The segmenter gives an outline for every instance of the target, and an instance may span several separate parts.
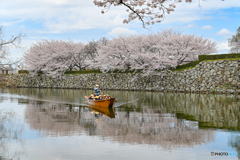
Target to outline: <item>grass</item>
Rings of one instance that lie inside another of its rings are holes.
[[[194,68],[197,66],[189,66],[189,67],[177,69],[172,69],[172,71],[181,71]]]
[[[95,69],[90,69],[92,70],[84,70],[72,71],[68,71],[64,73],[66,74],[70,74],[74,75],[79,74],[83,74],[96,73],[103,73],[99,70]]]
[[[195,68],[197,64],[198,64],[203,61],[196,61],[194,61],[199,63],[196,63],[191,66],[183,67],[178,69],[178,67],[175,68],[177,69],[172,69],[172,71],[181,71],[189,69]],[[229,60],[231,61],[236,60],[240,60],[240,58],[227,58],[225,59],[220,59],[208,60],[204,60],[204,61],[208,61],[213,62],[214,61]],[[185,64],[181,66],[187,65],[188,64]],[[191,61],[190,63],[192,63]]]
[[[240,60],[240,58],[228,58],[226,59],[221,59],[209,60],[205,60],[207,61],[211,61],[211,62],[215,61],[228,60]]]

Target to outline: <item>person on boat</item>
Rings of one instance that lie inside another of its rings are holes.
[[[101,97],[97,96],[96,95],[95,100],[100,100],[100,98]]]
[[[99,93],[102,91],[99,89],[99,85],[95,85],[97,86],[94,88],[96,96],[99,96]]]
[[[90,97],[89,98],[89,99],[93,99],[94,97],[94,95],[92,93]]]
[[[107,93],[106,95],[106,99],[110,99],[110,97]]]

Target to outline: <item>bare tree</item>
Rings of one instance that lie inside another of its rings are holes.
[[[16,64],[21,61],[20,59],[16,60],[14,60],[9,58],[10,54],[10,48],[15,47],[15,48],[20,49],[21,38],[24,36],[20,33],[16,36],[11,36],[11,38],[9,39],[5,39],[4,34],[3,28],[4,27],[0,26],[0,69],[3,70],[8,70],[12,68],[11,66],[12,64]],[[2,83],[5,78],[5,76],[4,74],[0,74],[0,78],[1,84],[2,87]]]
[[[19,60],[13,61],[9,58],[10,52],[11,51],[9,51],[11,47],[14,47],[19,49],[21,48],[20,46],[21,40],[24,35],[20,33],[18,35],[14,36],[13,36],[9,39],[5,39],[4,34],[3,28],[4,27],[0,26],[0,65],[7,64],[15,64],[20,61]]]

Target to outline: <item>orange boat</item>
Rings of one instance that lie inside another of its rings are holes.
[[[95,106],[103,107],[107,108],[108,107],[112,107],[115,101],[116,101],[114,97],[113,99],[110,95],[110,98],[106,99],[100,100],[89,99],[90,96],[85,96],[85,98],[86,98],[88,103]]]

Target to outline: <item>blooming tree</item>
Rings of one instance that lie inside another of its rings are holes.
[[[71,58],[70,59],[71,66],[72,68],[69,68],[69,70],[72,70],[73,66],[74,67],[78,68],[80,70],[84,69],[89,66],[89,60],[91,60],[93,58],[94,54],[86,52],[85,47],[85,45],[84,44],[79,42],[80,43],[75,43],[71,41],[70,43],[72,44],[68,45],[69,48],[67,49],[71,52],[69,52]]]
[[[159,23],[164,19],[165,15],[165,13],[169,14],[174,11],[176,7],[176,3],[180,3],[184,0],[94,0],[93,3],[99,7],[103,7],[102,13],[105,13],[108,9],[109,11],[110,6],[124,6],[128,9],[126,10],[129,14],[128,19],[124,19],[122,23],[128,23],[133,20],[138,19],[143,22],[142,23],[145,29],[145,25],[156,24],[154,23]],[[186,3],[190,3],[193,1],[191,0],[185,0]]]
[[[106,46],[101,46],[98,50],[98,54],[96,58],[96,63],[94,63],[95,66],[99,68],[104,72],[105,71],[118,69],[123,71],[127,69],[144,69],[143,72],[144,74],[149,68],[156,69],[163,69],[164,67],[165,66],[170,65],[174,65],[176,61],[170,61],[164,57],[158,58],[158,54],[155,53],[155,48],[152,48],[152,46],[156,45],[156,40],[151,37],[147,35],[143,35],[139,36],[137,35],[133,35],[128,37],[126,36],[120,36],[117,38],[115,38],[108,42]]]
[[[97,66],[103,70],[101,71],[106,71],[118,69],[123,70],[129,69],[134,70],[138,69],[142,70],[143,76],[148,76],[154,74],[156,74],[155,70],[161,70],[166,69],[170,66],[175,67],[182,64],[186,61],[192,61],[196,60],[198,55],[204,54],[208,54],[213,53],[217,51],[216,47],[216,43],[211,41],[207,39],[193,35],[182,35],[182,32],[175,31],[171,29],[168,29],[156,34],[142,35],[120,36],[108,42],[106,46],[101,46],[98,50],[98,55],[96,58],[97,63],[93,65]]]
[[[97,51],[101,45],[106,45],[108,41],[108,39],[104,37],[100,38],[102,39],[96,40],[98,41],[93,40],[89,42],[87,42],[89,43],[85,45],[84,50],[85,53],[88,54],[89,58],[93,59],[93,57],[94,59],[97,53]]]
[[[180,65],[189,61],[193,61],[197,60],[198,55],[204,54],[208,54],[216,52],[216,43],[202,37],[200,37],[193,35],[183,35],[182,32],[172,30],[171,28],[155,34],[143,35],[120,36],[111,40],[103,39],[99,41],[93,41],[86,45],[79,43],[60,41],[55,40],[49,41],[45,40],[31,46],[29,50],[25,53],[24,57],[27,68],[31,73],[37,73],[41,71],[54,77],[63,75],[66,70],[70,70],[74,67],[81,69],[89,66],[95,68],[100,68],[103,72],[118,69],[123,71],[127,69],[134,70],[141,70],[143,76],[149,76],[158,73],[157,71],[166,69]]]
[[[72,70],[75,66],[81,69],[87,65],[85,61],[88,57],[86,53],[84,53],[84,44],[80,43],[75,43],[72,41],[65,42],[65,41],[58,40],[54,40],[50,41],[44,40],[45,41],[37,42],[38,43],[32,45],[26,53],[25,51],[24,58],[27,70],[29,70],[31,74],[36,74],[40,71],[54,77],[57,77],[63,75],[65,71],[70,70]]]
[[[181,65],[187,61],[195,61],[198,59],[198,55],[203,55],[217,52],[217,48],[216,47],[217,43],[212,41],[208,39],[204,39],[203,36],[199,37],[195,35],[182,35],[182,32],[178,32],[171,29],[167,29],[169,30],[164,30],[160,33],[158,33],[155,35],[150,35],[153,36],[157,39],[158,42],[157,45],[153,46],[153,48],[157,48],[156,49],[160,55],[160,57],[167,57],[172,60],[174,60],[177,62],[176,65]]]

